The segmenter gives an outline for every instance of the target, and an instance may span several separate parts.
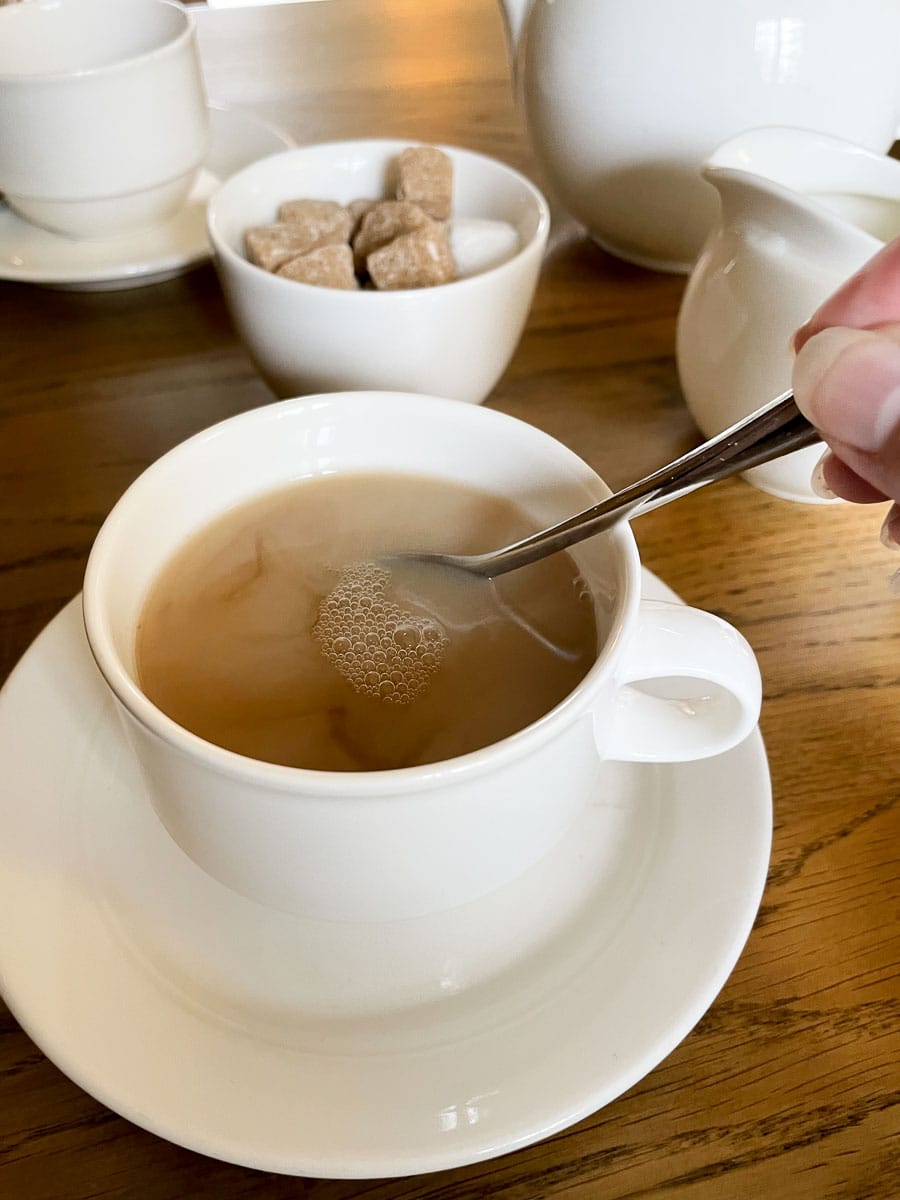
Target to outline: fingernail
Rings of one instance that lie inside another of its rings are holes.
[[[897,570],[889,577],[888,584],[889,591],[900,598],[900,570]]]
[[[814,494],[820,498],[826,500],[836,499],[836,494],[828,485],[825,479],[825,463],[831,456],[831,452],[826,450],[816,464],[811,475],[810,486]]]
[[[900,344],[879,333],[831,327],[812,337],[798,354],[794,370],[794,383],[798,405],[827,438],[867,452],[877,451],[900,422]]]
[[[900,514],[896,507],[892,507],[883,521],[880,532],[880,540],[887,549],[894,550],[900,550]]]
[[[800,347],[807,339],[807,331],[811,322],[807,322],[803,325],[792,334],[789,341],[789,347],[792,353],[797,353]]]

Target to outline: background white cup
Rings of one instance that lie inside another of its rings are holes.
[[[183,204],[206,153],[208,116],[192,18],[180,5],[163,0],[31,0],[26,4],[0,7],[0,187],[11,207],[31,222],[71,237],[106,238],[163,220]]]
[[[285,401],[227,420],[180,445],[148,469],[120,499],[97,536],[87,567],[83,599],[86,630],[94,657],[115,698],[146,778],[151,801],[170,835],[193,860],[220,882],[268,906],[319,918],[385,920],[449,909],[511,881],[549,852],[587,804],[605,799],[598,789],[603,758],[633,761],[684,761],[716,754],[741,741],[757,723],[761,687],[756,659],[740,634],[714,616],[677,605],[641,602],[638,548],[627,526],[587,541],[571,551],[593,595],[602,644],[596,663],[567,699],[527,729],[486,748],[439,764],[380,772],[336,773],[290,768],[252,760],[209,744],[171,721],[144,696],[136,680],[134,634],[147,590],[168,558],[190,535],[231,506],[295,479],[337,472],[404,472],[454,480],[511,497],[541,524],[561,519],[609,494],[605,486],[583,460],[536,428],[492,410],[409,394],[348,393]]]

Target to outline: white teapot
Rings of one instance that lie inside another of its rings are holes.
[[[688,282],[677,322],[677,364],[685,400],[697,424],[707,437],[722,431],[789,387],[793,361],[791,336],[835,289],[900,231],[900,162],[837,138],[792,128],[758,128],[736,136],[717,149],[703,170],[719,197],[716,221]],[[789,500],[816,501],[809,479],[822,447],[813,447],[749,471],[746,477],[761,489]]]
[[[689,271],[717,212],[716,194],[700,178],[699,167],[720,143],[749,127],[778,124],[827,132],[881,153],[892,146],[900,112],[900,2],[894,0],[610,0],[501,0],[531,141],[551,191],[601,246],[622,258],[659,269]]]

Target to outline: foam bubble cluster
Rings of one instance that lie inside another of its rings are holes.
[[[390,570],[371,562],[351,564],[343,569],[336,587],[322,600],[313,633],[322,653],[350,683],[355,691],[391,704],[408,704],[423,693],[441,662],[448,640],[442,627],[431,618],[408,613],[386,597]]]

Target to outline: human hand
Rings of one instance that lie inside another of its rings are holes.
[[[792,383],[798,407],[818,429],[829,448],[814,472],[813,487],[821,495],[836,495],[858,503],[894,500],[882,527],[882,539],[887,546],[900,547],[900,461],[900,237],[883,248],[814,313],[813,317],[795,334],[794,347],[797,352]]]

